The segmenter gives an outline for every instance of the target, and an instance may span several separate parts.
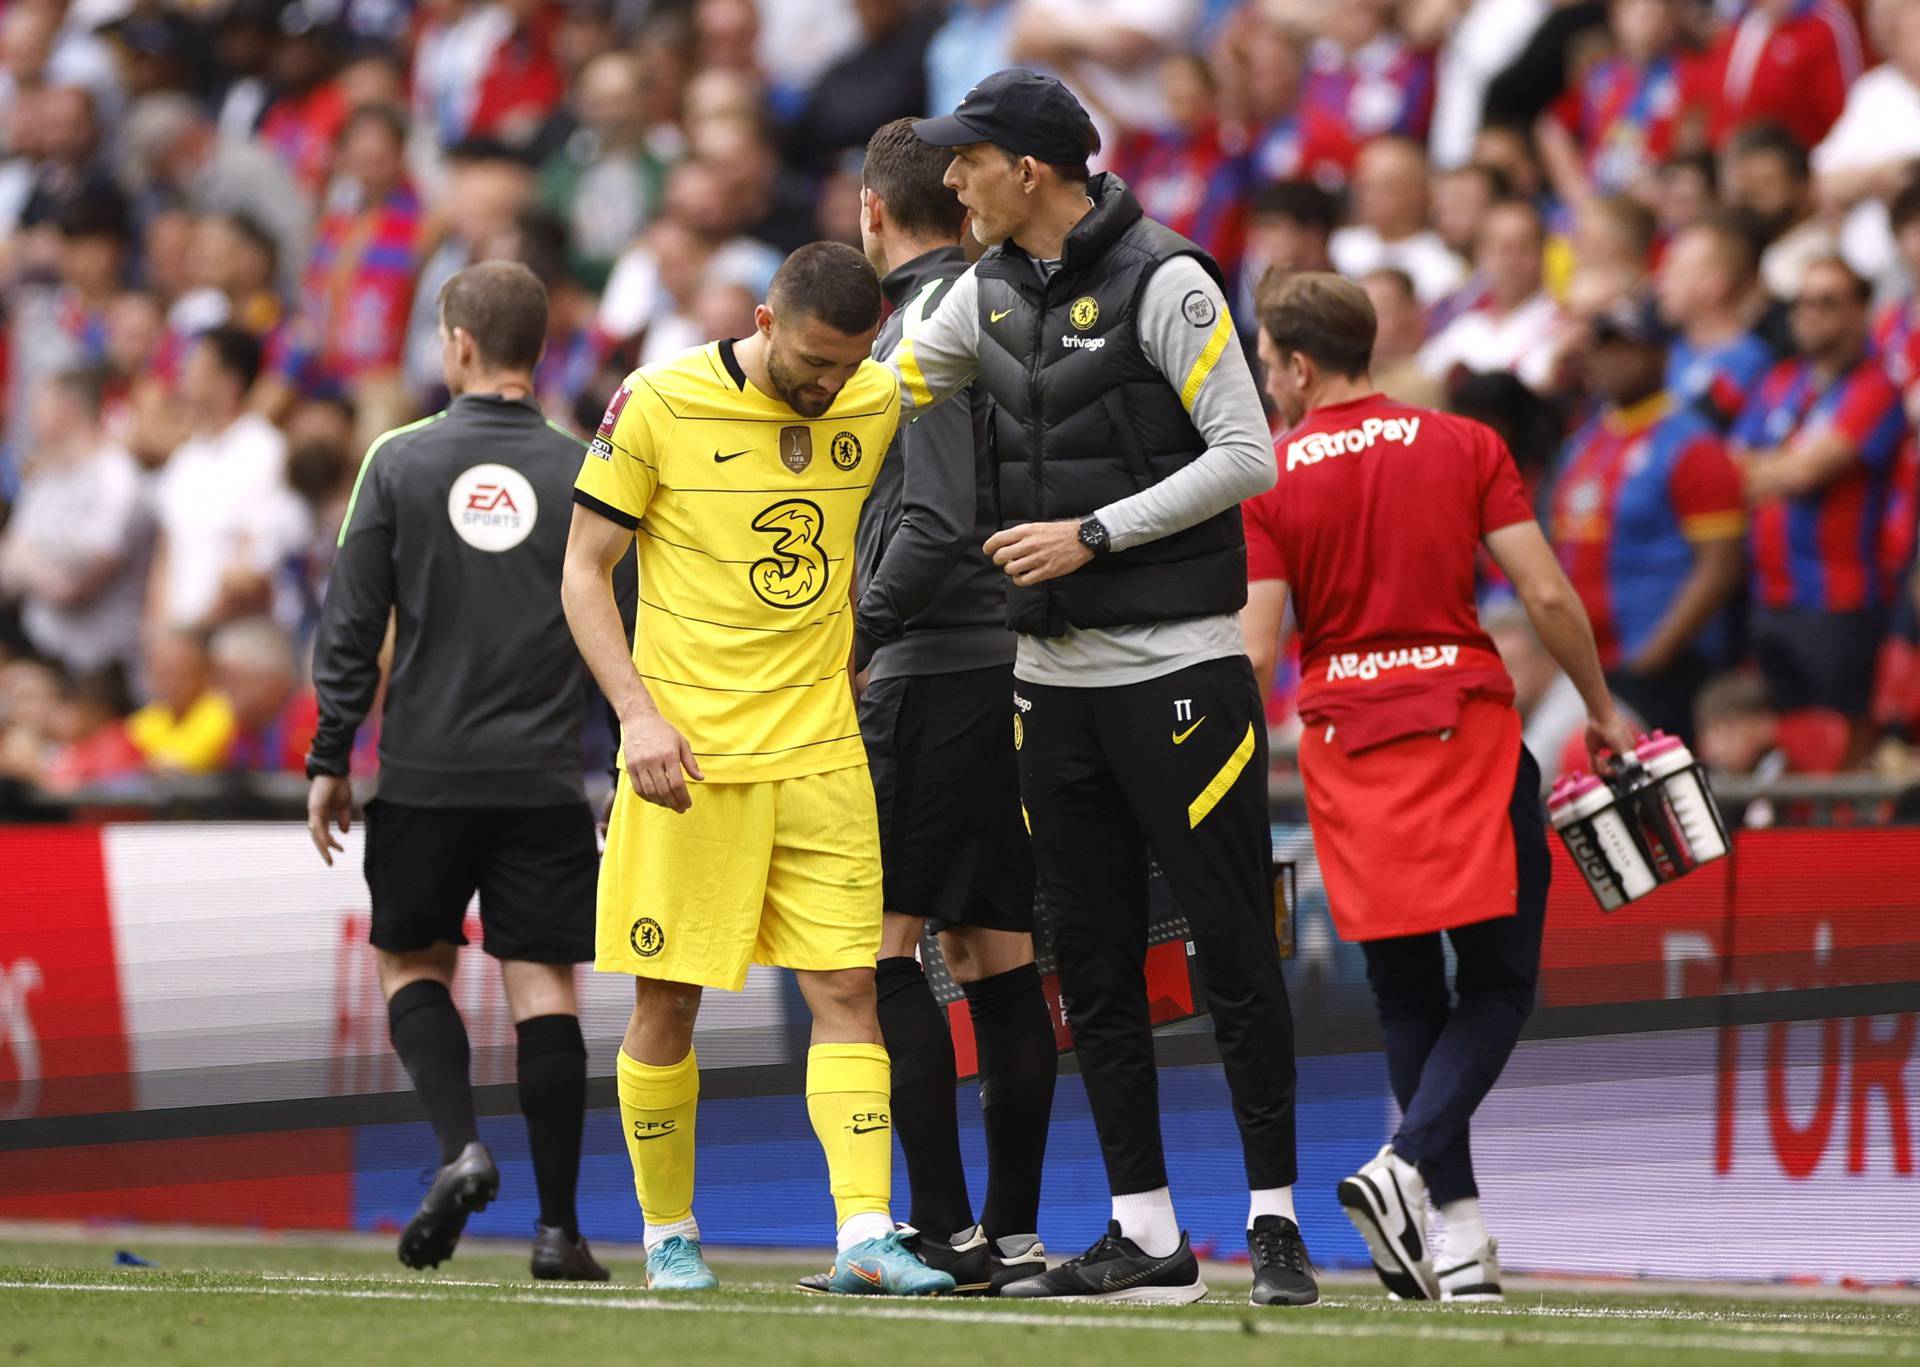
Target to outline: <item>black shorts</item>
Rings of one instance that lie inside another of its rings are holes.
[[[439,942],[466,945],[462,929],[468,904],[478,892],[484,951],[496,959],[572,965],[594,959],[596,890],[599,864],[592,813],[586,803],[530,808],[428,808],[375,801],[367,804],[364,868],[372,899],[371,944],[395,954],[423,950]]]
[[[1782,713],[1811,708],[1831,709],[1851,719],[1864,719],[1870,712],[1877,657],[1884,632],[1880,615],[1867,612],[1841,613],[1755,609],[1750,617],[1749,645],[1774,707]]]
[[[980,670],[887,678],[871,685],[860,702],[859,717],[868,753],[880,824],[886,911],[925,918],[934,930],[963,926],[1030,933],[1036,875],[1022,813],[1012,725],[1014,681],[1010,666]]]

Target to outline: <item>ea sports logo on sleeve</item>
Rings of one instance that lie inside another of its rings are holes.
[[[488,463],[471,467],[455,479],[448,500],[448,515],[454,529],[464,542],[479,550],[492,553],[503,552],[520,545],[534,529],[538,512],[536,495],[529,481],[519,472],[502,464]]]

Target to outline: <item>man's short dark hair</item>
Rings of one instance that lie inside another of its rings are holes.
[[[277,275],[280,262],[280,249],[278,241],[256,216],[245,211],[234,211],[220,215],[247,243],[266,256],[269,266],[269,273]]]
[[[244,329],[229,325],[220,325],[200,334],[199,342],[209,348],[219,368],[236,380],[242,393],[251,389],[262,370],[263,350],[259,339]]]
[[[958,240],[966,213],[954,192],[942,183],[945,172],[953,157],[951,149],[932,147],[913,134],[914,118],[899,118],[879,128],[867,143],[862,174],[865,187],[883,201],[888,216],[903,233],[921,239]]]
[[[1389,283],[1404,300],[1410,303],[1419,303],[1417,287],[1410,273],[1404,269],[1396,266],[1379,266],[1365,273],[1360,279],[1363,289],[1368,281],[1381,280]],[[1274,288],[1279,288],[1276,280]]]
[[[1674,173],[1685,172],[1699,175],[1705,182],[1709,195],[1718,195],[1718,166],[1711,152],[1703,150],[1677,153],[1669,156],[1661,165],[1660,172],[1663,176]]]
[[[1740,282],[1750,282],[1757,274],[1762,247],[1762,234],[1751,215],[1736,209],[1715,209],[1704,214],[1681,231],[1704,233],[1712,238],[1722,262]]]
[[[1889,213],[1890,225],[1896,232],[1920,217],[1920,173],[1915,173],[1889,201]]]
[[[55,371],[46,381],[49,386],[66,394],[85,412],[98,415],[111,377],[102,366],[75,366]]]
[[[1775,157],[1783,163],[1791,176],[1798,184],[1809,181],[1811,173],[1808,149],[1782,125],[1769,121],[1755,121],[1742,126],[1733,133],[1727,145],[1727,156],[1732,157],[1762,155]]]
[[[1361,285],[1331,272],[1301,272],[1287,276],[1279,285],[1264,291],[1258,321],[1282,354],[1296,352],[1307,356],[1323,369],[1352,379],[1365,375],[1369,368],[1377,330],[1377,319],[1370,300]]]
[[[1330,236],[1338,221],[1338,205],[1333,195],[1318,183],[1304,179],[1278,181],[1259,190],[1250,201],[1249,212],[1251,218],[1284,218],[1303,228]]]
[[[1064,182],[1071,184],[1083,184],[1091,178],[1090,161],[1101,150],[1102,142],[1099,131],[1089,122],[1085,129],[1086,155],[1076,163],[1062,163],[1040,162]],[[1021,160],[1021,156],[1003,147],[1000,150],[1010,164],[1016,164]]]
[[[443,284],[438,299],[440,319],[447,330],[462,329],[473,338],[481,358],[492,367],[517,372],[532,371],[537,365],[547,336],[548,300],[544,283],[525,265],[516,261],[496,260],[477,263],[459,270]]]
[[[124,246],[131,245],[134,233],[130,209],[125,199],[113,188],[101,186],[86,189],[74,197],[60,213],[57,222],[58,230],[63,239],[104,238]]]
[[[883,303],[878,277],[864,256],[854,248],[839,242],[819,241],[802,246],[789,255],[774,276],[767,300],[776,313],[790,312],[811,317],[846,335],[857,335],[874,329],[880,320]]]
[[[363,123],[374,123],[385,129],[395,142],[404,146],[410,136],[407,115],[400,109],[388,104],[374,103],[359,106],[350,113],[342,125],[336,139],[336,145],[344,145]]]
[[[1828,270],[1841,275],[1848,284],[1857,304],[1865,305],[1872,299],[1873,284],[1845,259],[1837,254],[1828,254],[1815,257],[1807,261],[1801,272],[1802,288],[1806,277],[1816,270]]]

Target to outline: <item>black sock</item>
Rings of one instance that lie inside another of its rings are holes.
[[[876,971],[879,1024],[891,1062],[893,1123],[907,1164],[911,1194],[910,1224],[930,1236],[947,1237],[970,1227],[973,1222],[957,1131],[956,1072],[950,1032],[917,960],[907,956],[879,959]]]
[[[980,1091],[988,1159],[988,1191],[981,1218],[989,1239],[1037,1232],[1040,1186],[1058,1065],[1058,1052],[1052,1021],[1036,965],[1028,964],[964,986],[974,1028],[980,1069]]]
[[[570,1239],[578,1236],[576,1198],[586,1099],[587,1054],[577,1016],[547,1015],[522,1021],[515,1027],[518,1039],[518,1099],[526,1121],[543,1225],[560,1227]]]
[[[387,1003],[391,1038],[423,1104],[441,1148],[441,1165],[452,1162],[478,1135],[469,1075],[470,1049],[465,1027],[445,984],[423,978],[403,986]]]

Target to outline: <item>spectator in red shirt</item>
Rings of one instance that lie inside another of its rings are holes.
[[[1727,26],[1701,63],[1690,105],[1706,114],[1708,140],[1717,149],[1742,125],[1764,119],[1784,126],[1804,149],[1818,144],[1839,117],[1845,105],[1848,87],[1860,76],[1863,64],[1860,34],[1852,14],[1837,0],[1751,0],[1736,21]]]
[[[1650,179],[1673,147],[1684,108],[1684,90],[1691,66],[1681,45],[1676,0],[1614,0],[1609,7],[1609,23],[1615,53],[1591,65],[1539,123],[1539,144],[1561,198],[1575,202],[1595,193],[1647,192]]]
[[[1261,317],[1263,345],[1276,359],[1282,415],[1295,425],[1277,441],[1278,484],[1247,506],[1250,595],[1243,621],[1251,650],[1264,651],[1290,594],[1295,602],[1303,664],[1301,765],[1317,854],[1337,929],[1362,945],[1385,1036],[1389,1077],[1403,1116],[1390,1144],[1339,1189],[1388,1289],[1410,1299],[1499,1291],[1496,1253],[1479,1212],[1469,1141],[1470,1118],[1502,1070],[1535,1000],[1549,863],[1537,765],[1522,744],[1513,686],[1474,609],[1475,560],[1483,541],[1502,566],[1545,645],[1572,678],[1587,707],[1589,748],[1624,750],[1634,740],[1608,694],[1587,618],[1533,518],[1510,456],[1490,430],[1467,420],[1397,404],[1376,393],[1367,373],[1376,324],[1364,292],[1350,280],[1300,275],[1273,292]],[[1444,1222],[1437,1260],[1427,1256],[1425,1202],[1430,1192]],[[1451,1001],[1440,934],[1451,940],[1458,966]]]
[[[1779,709],[1823,708],[1841,713],[1856,723],[1856,760],[1864,756],[1872,680],[1888,597],[1880,556],[1880,537],[1889,476],[1908,429],[1897,390],[1868,349],[1868,286],[1838,257],[1810,265],[1793,302],[1791,324],[1798,355],[1771,370],[1735,425],[1731,439],[1753,511],[1751,547],[1755,607],[1750,620],[1751,649]]]
[[[406,124],[402,115],[388,107],[372,106],[355,111],[341,132],[340,171],[347,184],[346,203],[321,217],[303,279],[298,311],[288,334],[289,353],[281,367],[296,387],[311,392],[329,385],[354,384],[396,372],[401,358],[421,236],[422,208],[405,175]]]

